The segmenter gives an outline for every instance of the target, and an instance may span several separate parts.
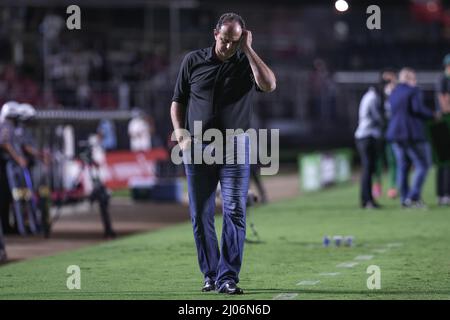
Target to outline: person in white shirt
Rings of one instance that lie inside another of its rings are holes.
[[[128,132],[130,139],[130,149],[133,151],[145,151],[150,150],[152,146],[151,139],[151,125],[145,115],[142,111],[139,110],[134,112],[133,118],[130,121],[128,127]]]
[[[369,88],[362,98],[359,108],[359,120],[355,135],[356,145],[360,155],[362,168],[361,179],[361,192],[360,197],[362,208],[379,208],[379,206],[374,200],[371,189],[372,183],[372,176],[375,171],[375,163],[377,158],[378,150],[377,145],[382,136],[383,118],[381,113],[382,97],[381,98],[382,92],[379,86]]]

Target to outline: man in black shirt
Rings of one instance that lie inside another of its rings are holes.
[[[184,156],[194,150],[204,151],[207,145],[201,142],[203,133],[210,128],[225,134],[224,140],[235,145],[234,153],[226,152],[222,162],[213,164],[185,162],[185,166],[190,203],[190,210],[198,256],[199,265],[205,281],[202,291],[211,291],[216,289],[219,293],[238,294],[244,293],[237,285],[242,261],[245,236],[245,219],[250,170],[249,157],[249,137],[245,134],[228,134],[229,129],[246,131],[250,126],[250,117],[252,109],[252,98],[256,91],[270,92],[276,89],[276,80],[274,74],[266,64],[261,60],[252,47],[252,33],[245,29],[245,23],[239,15],[232,13],[226,13],[221,16],[214,31],[215,42],[213,46],[188,53],[183,60],[175,87],[171,108],[171,115],[175,136]],[[215,194],[219,181],[221,185],[223,208],[223,225],[220,251],[214,226]],[[244,163],[235,162],[242,155],[245,159]],[[194,129],[197,123],[201,124],[202,130]]]

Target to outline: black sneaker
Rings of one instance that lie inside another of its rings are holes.
[[[363,210],[364,209],[379,209],[382,207],[379,204],[373,201],[369,201],[362,205]]]
[[[202,289],[202,292],[207,292],[214,291],[215,289],[215,285],[214,281],[210,280],[206,280]]]
[[[244,293],[242,289],[236,286],[236,284],[232,282],[226,282],[219,288],[218,293],[226,294],[235,295],[243,294]]]
[[[110,231],[105,231],[103,235],[103,238],[106,239],[114,239],[118,236],[117,235],[114,230],[108,230]]]

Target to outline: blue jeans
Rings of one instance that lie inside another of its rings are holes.
[[[250,167],[249,158],[249,140],[246,136],[244,140],[235,138],[233,142],[235,146],[234,154],[228,155],[235,159],[244,155],[244,164],[226,164],[225,160],[226,156],[224,151],[223,164],[185,164],[185,169],[188,185],[190,212],[200,269],[205,279],[215,281],[217,286],[229,281],[239,283],[239,275],[243,258],[243,252],[246,230],[246,207],[249,184]],[[219,182],[221,186],[223,217],[223,223],[220,252],[214,224],[216,188]],[[204,150],[207,144],[201,144],[196,146]],[[244,143],[243,148],[238,148],[240,143]]]
[[[402,203],[407,199],[414,200],[420,200],[422,188],[426,178],[427,173],[431,165],[431,151],[428,142],[394,142],[392,145],[396,159],[397,167],[397,185],[399,189]],[[413,164],[415,170],[413,179],[412,188],[410,189],[408,179],[410,164]]]

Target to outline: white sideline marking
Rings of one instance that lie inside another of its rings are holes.
[[[272,299],[274,300],[291,300],[298,296],[298,294],[296,293],[281,293],[283,294],[279,294]]]
[[[325,276],[336,276],[340,274],[340,272],[331,272],[329,273],[321,273],[318,275]]]
[[[386,247],[390,248],[403,246],[403,243],[390,243],[386,245],[388,246]]]
[[[82,214],[91,213],[91,210],[95,212],[96,208],[91,208],[91,207],[88,201],[82,201],[82,202],[74,204],[68,206],[64,206],[58,209],[56,207],[51,207],[50,210],[50,217],[54,217],[58,215],[58,211],[59,209],[59,214],[62,216],[67,216],[78,215]]]
[[[371,260],[374,257],[371,255],[360,255],[356,257],[355,256],[354,260],[363,261]]]
[[[335,267],[342,268],[352,268],[360,263],[356,262],[345,262],[340,264],[339,264]]]
[[[306,285],[310,286],[318,284],[321,281],[319,280],[303,280],[296,284],[299,285]]]
[[[390,249],[385,248],[387,249],[374,249],[373,252],[380,253],[384,253],[388,251]]]

